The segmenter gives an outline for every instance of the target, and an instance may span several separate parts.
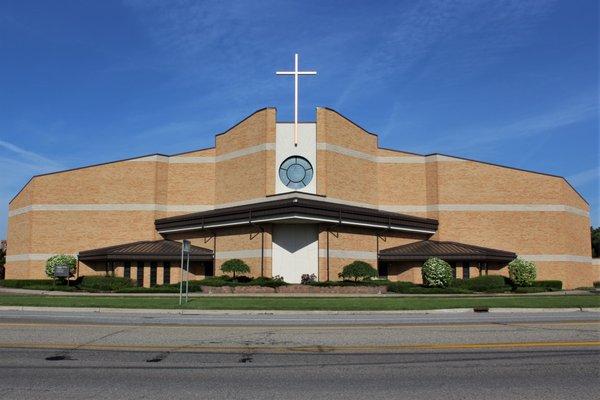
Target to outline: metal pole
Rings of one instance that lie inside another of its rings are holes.
[[[185,299],[186,303],[188,302],[189,284],[189,258],[190,256],[188,251],[187,256],[186,275],[186,292]]]
[[[183,271],[184,251],[184,245],[182,241],[181,259],[180,266],[180,278],[179,305],[182,305],[182,299],[183,281]]]

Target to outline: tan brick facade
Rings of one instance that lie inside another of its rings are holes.
[[[589,206],[563,178],[441,155],[426,156],[380,148],[376,137],[331,109],[318,108],[316,124],[317,140],[317,194],[333,201],[437,219],[440,227],[432,239],[459,242],[511,251],[537,262],[539,279],[561,279],[566,287],[590,286],[594,280],[600,280],[600,267],[590,261]],[[266,108],[251,115],[226,132],[216,136],[215,147],[172,156],[155,155],[34,177],[9,204],[7,278],[43,278],[44,259],[57,252],[75,254],[83,250],[136,241],[161,239],[154,227],[154,219],[261,200],[275,193],[276,167],[275,163],[276,109]],[[376,265],[377,251],[425,238],[406,234],[329,228],[321,226],[319,236],[319,279],[336,279],[343,265],[360,258]],[[212,236],[193,238],[194,245],[216,250],[215,274],[226,259],[238,256],[249,263],[252,275],[271,275],[271,226],[217,231]],[[390,265],[390,279],[420,281],[419,265]],[[102,267],[80,264],[80,274],[104,273]],[[179,268],[171,266],[171,283],[179,280]],[[194,279],[205,275],[203,268],[198,267],[193,274]],[[123,265],[116,265],[116,275],[123,274]],[[158,267],[157,281],[161,281],[164,271]],[[478,273],[476,266],[470,266],[471,277]],[[136,266],[132,264],[131,273],[135,277]]]

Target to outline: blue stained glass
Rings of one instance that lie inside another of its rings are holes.
[[[280,179],[284,185],[292,189],[300,189],[308,185],[312,179],[314,174],[312,166],[309,161],[302,157],[297,156],[293,156],[286,159],[281,165],[279,171],[279,175]]]

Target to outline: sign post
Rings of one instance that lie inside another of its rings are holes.
[[[182,305],[183,295],[184,268],[184,259],[186,260],[185,267],[185,281],[186,279],[185,288],[185,302],[188,303],[189,283],[189,261],[190,245],[190,241],[184,239],[182,243],[182,248],[180,268],[180,288],[179,305]]]
[[[58,265],[54,267],[54,275],[53,273],[54,279],[54,283],[56,282],[56,278],[66,278],[67,282],[67,286],[69,285],[70,267],[66,265]]]

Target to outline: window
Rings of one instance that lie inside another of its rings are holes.
[[[381,277],[388,277],[388,263],[380,261],[378,264],[378,276]]]
[[[205,275],[205,277],[214,276],[214,262],[208,262],[203,264]]]
[[[137,276],[136,278],[137,282],[137,286],[143,286],[144,274],[144,263],[142,262],[138,262],[137,265]]]
[[[456,263],[452,263],[451,265],[452,273],[452,277],[455,278],[457,277],[456,267]]]
[[[129,261],[125,261],[124,264],[124,278],[130,279],[131,277],[131,262]]]
[[[164,272],[163,275],[163,284],[170,284],[170,266],[171,268],[170,262],[164,262],[163,265]]]
[[[469,279],[470,277],[470,266],[468,262],[463,262],[463,274],[462,278],[465,279]]]
[[[293,156],[286,159],[281,165],[279,169],[279,175],[280,179],[284,185],[291,189],[300,189],[306,187],[312,179],[313,175],[313,168],[309,161],[302,157],[297,156]]]
[[[157,263],[155,262],[151,262],[150,267],[150,285],[151,287],[156,286],[157,276]]]

